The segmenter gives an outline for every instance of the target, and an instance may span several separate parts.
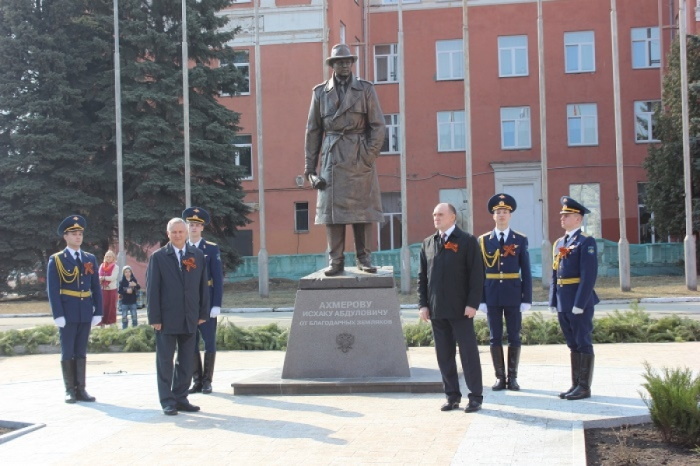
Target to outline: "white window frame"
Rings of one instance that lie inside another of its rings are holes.
[[[503,107],[500,109],[501,131],[501,149],[504,150],[530,149],[532,147],[531,126],[531,114],[529,105],[520,107]],[[506,145],[506,136],[505,125],[512,122],[514,137],[514,144],[510,146]]]
[[[345,44],[346,42],[346,26],[344,22],[340,20],[339,29],[340,43]]]
[[[565,73],[587,73],[596,71],[595,60],[595,31],[580,31],[564,32]],[[583,58],[586,54],[590,54],[591,68],[589,69],[585,68],[583,62]],[[569,50],[573,48],[576,52],[576,63],[569,63]],[[585,34],[590,34],[590,39],[580,37]]]
[[[514,35],[510,36],[498,36],[498,51],[499,77],[520,77],[529,75],[528,50],[528,35]],[[517,59],[518,55],[524,53],[525,70],[522,72],[518,72],[517,67]],[[524,39],[524,45],[506,45],[502,43],[509,39]],[[505,73],[504,68],[507,61],[513,71],[510,73]]]
[[[438,152],[445,152],[464,151],[466,147],[465,137],[466,129],[466,119],[464,109],[457,111],[445,111],[437,113],[438,141]],[[449,137],[449,144],[447,147],[442,145],[443,134]],[[461,130],[461,142],[458,134]]]
[[[436,41],[436,76],[438,81],[443,80],[459,80],[464,79],[464,62],[463,39],[453,39],[451,40],[440,40]],[[441,63],[446,63],[448,71],[446,75],[441,75]],[[456,63],[460,65],[455,67]],[[442,45],[443,50],[440,49]]]
[[[378,44],[374,46],[374,83],[394,83],[399,81],[398,58],[398,44]],[[378,76],[379,60],[386,61],[387,79],[380,81]],[[377,53],[377,47],[386,47],[389,46],[389,54]]]
[[[660,68],[661,56],[659,31],[659,27],[647,27],[643,28],[631,28],[632,64],[632,69],[647,69]],[[644,64],[635,63],[635,46],[641,45],[644,52]],[[653,55],[656,55],[658,58],[654,60]]]
[[[567,143],[569,147],[586,146],[594,146],[598,145],[598,128],[597,103],[577,103],[577,104],[567,104]],[[570,125],[575,120],[579,120],[579,127],[578,136],[581,142],[576,143],[572,143],[573,130]],[[594,130],[593,138],[586,138],[586,128],[591,126]]]
[[[398,4],[398,0],[382,0],[382,4],[385,5],[394,4]],[[413,3],[419,3],[422,1],[420,0],[403,0],[402,4]]]
[[[294,233],[308,233],[310,230],[309,211],[310,209],[308,201],[299,201],[294,203]],[[305,204],[306,206],[306,229],[300,229],[298,222],[298,215],[305,210],[301,207]]]
[[[595,238],[602,238],[601,203],[601,194],[600,183],[584,183],[580,184],[569,184],[569,195],[590,210],[589,214],[584,215],[582,229],[585,233]]]
[[[655,129],[657,129],[657,122],[655,118],[655,107],[658,108],[661,104],[661,100],[653,100],[649,101],[634,101],[635,127],[635,142],[640,143],[654,143],[661,141],[655,137]],[[644,130],[640,131],[640,123],[643,124],[648,128],[646,137],[640,138],[641,133],[643,136]],[[639,108],[642,106],[647,108]]]
[[[235,136],[238,138],[246,137],[250,137],[250,143],[236,143],[234,138],[234,142],[231,143],[234,148],[234,164],[238,166],[245,167],[245,165],[242,165],[240,161],[240,153],[238,149],[244,148],[248,148],[250,151],[250,176],[242,176],[241,180],[253,180],[253,163],[252,140],[252,135],[244,134]]]
[[[386,154],[393,154],[400,153],[400,137],[399,114],[384,114],[385,120],[385,126],[386,130],[385,135],[385,144],[387,144],[388,150],[383,150],[379,153]]]
[[[240,53],[245,52],[247,56],[247,61],[235,61],[237,57],[234,55],[233,61],[228,63],[224,62],[220,62],[220,66],[235,66],[238,70],[244,69],[248,72],[243,72],[244,78],[248,84],[248,88],[247,92],[236,92],[232,94],[221,92],[220,95],[222,97],[241,96],[250,95],[250,51],[246,49],[235,49],[234,52],[236,54]]]

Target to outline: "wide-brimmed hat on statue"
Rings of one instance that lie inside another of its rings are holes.
[[[351,58],[353,60],[353,64],[358,58],[357,55],[353,55],[348,45],[344,44],[337,44],[332,47],[331,55],[324,61],[328,66],[332,66],[333,61],[339,59]]]

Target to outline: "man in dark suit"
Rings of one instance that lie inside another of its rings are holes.
[[[550,311],[557,313],[560,326],[570,351],[572,386],[566,391],[559,394],[560,399],[577,400],[590,397],[594,363],[594,358],[592,339],[594,307],[599,301],[594,289],[597,276],[597,248],[595,239],[581,230],[584,215],[591,212],[576,200],[564,195],[561,199],[561,226],[567,233],[553,244],[553,267],[549,298]]]
[[[532,281],[528,248],[528,241],[525,235],[510,228],[511,213],[517,209],[517,203],[513,197],[503,192],[492,196],[487,205],[488,211],[492,214],[495,222],[495,229],[480,236],[479,243],[486,271],[484,294],[479,309],[487,313],[490,335],[490,350],[497,380],[491,389],[496,391],[505,389],[520,390],[517,379],[521,345],[520,335],[522,318],[522,312],[530,309],[532,301]],[[508,341],[508,368],[506,380],[503,346],[503,321],[505,317]]]
[[[461,397],[456,362],[455,341],[459,347],[461,363],[469,393],[469,403],[465,409],[467,413],[480,410],[483,399],[482,374],[473,320],[480,302],[484,280],[484,269],[476,238],[456,227],[456,210],[451,204],[441,203],[436,206],[433,213],[433,221],[437,232],[424,240],[421,249],[418,288],[421,321],[431,321],[437,358],[447,400],[440,410],[447,411],[459,408]]]
[[[216,354],[216,339],[217,317],[220,313],[223,293],[223,273],[219,247],[216,243],[205,240],[202,236],[203,227],[210,223],[210,215],[206,210],[200,207],[189,207],[183,211],[182,216],[188,224],[189,232],[189,244],[199,249],[204,253],[207,266],[207,272],[208,286],[211,310],[207,321],[199,326],[196,335],[194,359],[193,385],[188,393],[200,393],[208,394],[212,393],[212,383]],[[205,351],[203,365],[199,350],[200,335],[204,342]]]
[[[166,415],[177,415],[179,410],[191,412],[199,411],[200,407],[190,404],[187,398],[189,385],[193,370],[193,354],[195,350],[195,334],[198,325],[205,322],[210,313],[206,265],[204,255],[199,249],[187,244],[188,230],[185,221],[180,218],[173,218],[167,224],[167,234],[170,242],[152,254],[149,261],[147,275],[148,317],[149,324],[156,330],[156,355],[158,390],[161,405]],[[173,357],[177,345],[177,361],[173,367]]]
[[[61,366],[66,391],[64,401],[71,404],[77,401],[95,402],[95,398],[86,393],[86,357],[88,340],[91,327],[101,322],[102,316],[102,297],[98,274],[98,268],[95,256],[81,250],[86,221],[81,215],[72,215],[63,220],[58,228],[58,234],[63,237],[67,245],[65,249],[52,255],[49,260],[47,268],[47,285],[50,305],[55,323],[59,330],[61,349]]]

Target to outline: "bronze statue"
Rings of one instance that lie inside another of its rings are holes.
[[[326,59],[326,64],[333,69],[333,77],[314,88],[307,124],[305,143],[305,168],[304,175],[318,191],[315,224],[326,224],[330,266],[324,274],[331,277],[344,271],[344,252],[346,224],[352,224],[353,228],[358,270],[375,274],[377,268],[371,265],[371,252],[367,246],[370,240],[372,222],[382,222],[383,214],[375,160],[381,149],[385,135],[385,122],[375,90],[372,83],[353,77],[352,66],[357,58],[344,43],[333,46],[331,56]],[[316,174],[320,154],[320,175]]]

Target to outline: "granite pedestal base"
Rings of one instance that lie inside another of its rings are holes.
[[[283,369],[270,371],[233,384],[234,395],[278,394],[365,393],[387,392],[442,393],[443,389],[439,371],[422,368],[409,368],[406,346],[401,324],[400,307],[395,288],[392,267],[380,267],[375,275],[348,268],[341,275],[326,277],[321,270],[300,280]]]

